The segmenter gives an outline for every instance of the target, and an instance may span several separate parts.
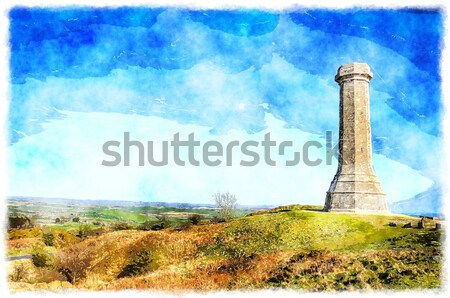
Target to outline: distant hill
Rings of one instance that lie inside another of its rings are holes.
[[[167,202],[154,202],[136,201],[114,200],[108,200],[56,198],[36,197],[29,197],[13,196],[6,199],[11,202],[31,202],[36,203],[41,202],[50,204],[91,206],[114,207],[126,207],[133,206],[137,207],[154,206],[162,207],[185,208],[199,209],[203,208],[214,209],[217,205],[209,203],[205,203]],[[439,186],[435,185],[428,190],[417,195],[410,199],[397,202],[390,204],[389,208],[391,213],[418,216],[427,216],[444,217],[442,210],[442,192]],[[260,210],[266,210],[276,207],[272,205],[240,205],[239,209]]]
[[[58,198],[32,197],[12,196],[7,198],[8,201],[27,202],[40,202],[52,204],[72,205],[95,206],[121,207],[134,206],[140,207],[141,206],[159,206],[163,207],[184,208],[214,208],[217,206],[214,204],[203,203],[201,204],[194,203],[172,202],[154,202],[136,201],[114,200],[101,200]],[[272,205],[238,205],[242,209],[250,209],[254,210],[259,209],[269,209],[275,207]]]
[[[411,215],[415,215],[436,216],[443,217],[442,202],[442,191],[440,187],[435,184],[430,188],[426,191],[419,194],[415,196],[410,199],[397,202],[390,205],[390,211],[393,213],[398,213]]]

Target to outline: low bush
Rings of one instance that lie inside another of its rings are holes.
[[[8,229],[29,229],[34,227],[34,225],[29,217],[28,217],[24,215],[10,215],[8,218]]]
[[[180,224],[175,228],[178,231],[183,231],[187,230],[192,227],[193,224],[190,222],[184,222]]]
[[[60,252],[56,258],[55,267],[59,273],[65,277],[67,281],[73,284],[85,277],[93,259],[94,253],[82,242],[76,245],[71,246]]]
[[[54,242],[55,238],[54,234],[51,232],[44,232],[42,236],[42,240],[46,246],[54,246]]]
[[[224,254],[227,258],[229,263],[229,267],[227,268],[229,272],[236,272],[239,270],[247,270],[251,268],[251,262],[257,255],[253,253],[246,252],[242,249],[228,248],[223,252]]]
[[[188,220],[191,224],[196,225],[200,223],[201,219],[201,215],[197,214],[191,214],[193,215],[189,215]]]
[[[125,222],[114,222],[110,227],[112,231],[129,230],[135,229],[137,228],[133,225],[129,223]]]
[[[143,249],[133,255],[129,263],[122,270],[117,277],[120,278],[132,276],[140,275],[149,271],[152,270],[153,261],[154,261],[152,252],[147,249]]]
[[[85,227],[83,224],[79,229],[76,235],[74,233],[66,231],[62,229],[56,229],[50,228],[43,230],[42,235],[42,242],[47,246],[51,246],[56,248],[60,248],[77,243],[78,242],[85,237],[91,234],[90,232],[91,230],[89,226]]]
[[[86,239],[85,238],[92,235],[92,229],[89,225],[83,224],[79,226],[78,231],[76,235],[78,237],[82,239]]]
[[[226,221],[223,217],[216,215],[214,215],[210,220],[210,222],[215,223],[222,223]]]
[[[40,237],[42,232],[41,229],[37,228],[33,228],[29,229],[13,229],[8,231],[8,238],[9,240],[13,240],[29,238],[33,238]]]
[[[170,227],[170,218],[166,215],[162,214],[164,215],[159,215],[155,217],[158,219],[158,223],[157,224],[163,229]]]
[[[36,250],[32,255],[32,262],[36,267],[41,268],[52,268],[54,265],[54,256],[48,253],[43,250]]]
[[[168,216],[164,215],[158,215],[157,217],[156,215],[157,221],[147,221],[141,224],[139,227],[140,230],[151,231],[149,230],[156,231],[160,230],[170,227],[170,220]]]
[[[152,230],[153,225],[157,222],[154,221],[146,221],[139,226],[139,230],[148,231]]]
[[[154,231],[158,231],[164,229],[164,225],[161,223],[156,223],[152,225],[150,229],[150,230]]]
[[[62,230],[54,230],[53,233],[55,236],[55,238],[53,242],[55,247],[60,248],[75,244],[79,242],[80,240],[77,236],[70,232],[60,229]]]

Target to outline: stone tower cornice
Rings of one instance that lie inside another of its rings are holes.
[[[363,80],[368,82],[373,78],[373,74],[370,70],[370,67],[365,63],[360,63],[354,62],[356,63],[352,63],[343,65],[339,68],[335,77],[335,81],[339,84],[341,84],[346,81],[355,80]]]

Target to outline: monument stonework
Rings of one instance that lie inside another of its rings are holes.
[[[388,212],[386,196],[374,171],[372,164],[372,154],[369,94],[369,82],[373,76],[368,65],[364,63],[352,63],[341,66],[338,70],[334,80],[340,85],[340,94],[339,147],[338,169],[327,193],[324,210],[328,211],[343,212]]]

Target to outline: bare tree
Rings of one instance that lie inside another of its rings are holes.
[[[227,221],[233,217],[237,207],[237,199],[235,196],[228,192],[224,193],[216,192],[218,193],[213,194],[218,210],[219,208],[219,213],[224,220]]]

